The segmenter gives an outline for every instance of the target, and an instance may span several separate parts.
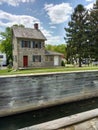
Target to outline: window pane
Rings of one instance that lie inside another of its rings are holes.
[[[39,48],[41,48],[41,42],[39,42]]]
[[[22,40],[21,42],[21,46],[22,48],[26,47],[31,48],[31,41],[26,40],[28,41],[24,40]]]
[[[22,49],[24,46],[24,41],[22,39],[21,44]]]
[[[48,61],[48,56],[45,56],[45,61]]]
[[[32,59],[34,63],[35,62],[41,62],[41,55],[33,55]]]
[[[35,56],[35,61],[38,62],[39,61],[39,57],[37,56]]]
[[[35,46],[35,48],[38,48],[38,43],[36,41]]]
[[[29,41],[28,40],[29,48],[31,48],[31,42]]]
[[[32,44],[33,46],[31,47],[35,48],[35,42],[34,40]]]
[[[0,55],[0,58],[3,58],[3,55]]]
[[[50,60],[51,61],[53,61],[53,57],[51,55]]]
[[[28,47],[28,42],[26,41],[24,41],[24,47]]]

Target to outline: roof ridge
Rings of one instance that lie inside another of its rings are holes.
[[[19,27],[14,26],[13,29],[12,27],[15,37],[20,38],[26,38],[35,39],[46,40],[46,38],[40,29],[29,28],[25,27],[21,27],[17,26]]]

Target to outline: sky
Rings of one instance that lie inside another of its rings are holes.
[[[34,28],[34,23],[38,23],[40,29],[46,37],[47,41],[46,40],[46,44],[50,44],[54,45],[65,44],[64,38],[65,36],[65,32],[64,28],[67,27],[71,15],[74,9],[78,4],[82,4],[85,8],[90,9],[93,7],[93,2],[94,4],[95,0],[0,0],[0,32],[6,31],[5,30],[6,27],[10,27],[15,24],[23,24],[25,27]]]

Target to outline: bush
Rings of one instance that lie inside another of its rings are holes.
[[[12,65],[10,64],[6,67],[8,68],[8,72],[10,72],[12,68]]]
[[[65,63],[62,59],[61,64],[61,66],[65,66]]]

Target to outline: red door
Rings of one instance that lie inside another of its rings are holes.
[[[26,67],[28,66],[28,56],[23,56],[23,66]]]

